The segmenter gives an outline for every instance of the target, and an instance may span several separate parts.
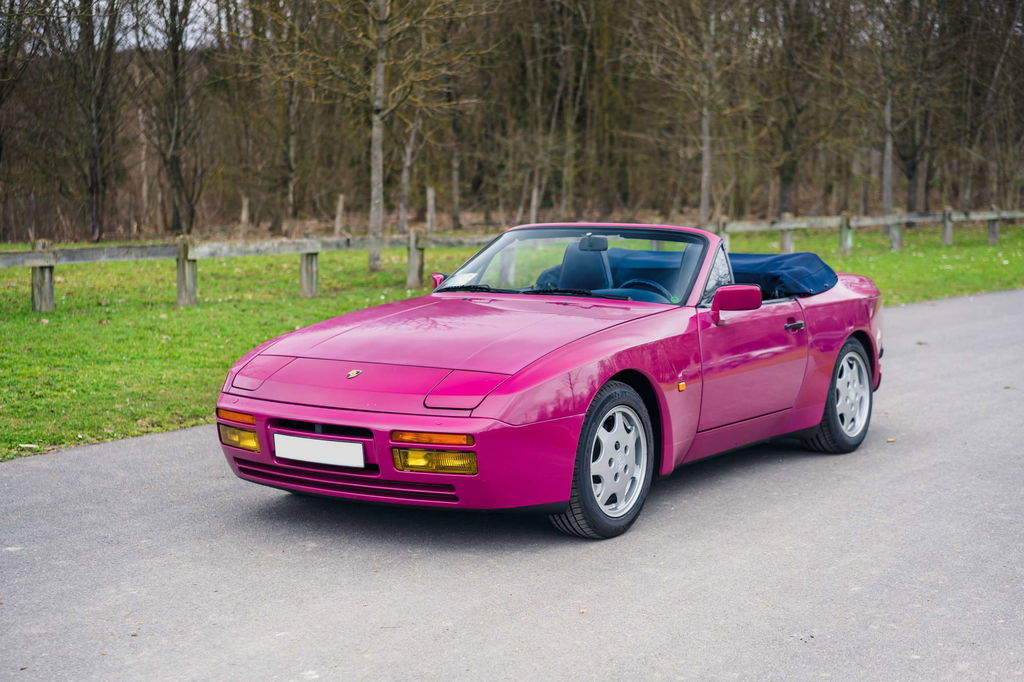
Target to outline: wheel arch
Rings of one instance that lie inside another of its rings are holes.
[[[661,404],[658,399],[656,389],[647,376],[638,370],[632,369],[626,369],[620,371],[609,378],[609,381],[618,381],[628,385],[638,393],[643,401],[651,421],[653,439],[654,461],[654,471],[659,474],[662,472],[665,439],[664,434],[665,421],[663,417]]]
[[[876,376],[877,352],[870,334],[861,329],[857,329],[849,336],[859,341],[865,349],[872,378]]]

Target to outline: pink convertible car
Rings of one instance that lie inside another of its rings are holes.
[[[450,276],[434,275],[436,289],[425,296],[346,314],[276,338],[251,351],[230,370],[216,406],[220,440],[232,470],[242,479],[299,493],[396,504],[465,509],[528,508],[548,514],[558,530],[589,538],[606,538],[625,532],[639,516],[653,478],[694,460],[787,434],[816,450],[839,454],[855,450],[865,438],[880,377],[881,336],[879,291],[867,277],[835,273],[814,254],[769,256],[729,254],[716,234],[682,227],[615,224],[524,225],[504,232]]]

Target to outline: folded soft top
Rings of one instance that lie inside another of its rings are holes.
[[[836,274],[818,255],[806,252],[777,255],[730,253],[729,257],[733,270],[736,283],[759,285],[765,299],[812,295],[826,291],[836,285],[838,278]]]

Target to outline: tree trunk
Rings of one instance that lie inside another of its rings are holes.
[[[416,150],[416,139],[421,120],[418,112],[415,120],[411,127],[405,144],[400,185],[399,206],[399,231],[405,234],[408,230],[408,203],[411,181],[411,172]]]
[[[148,149],[145,133],[144,115],[142,109],[138,108],[138,115],[140,158],[140,172],[141,178],[140,197],[139,218],[140,228],[148,225],[150,213],[149,194]]]
[[[427,233],[433,233],[436,229],[436,208],[435,189],[431,186],[426,187],[426,213]]]
[[[239,234],[240,238],[244,240],[247,236],[250,225],[250,197],[246,194],[241,195],[241,204],[240,223]]]
[[[172,206],[171,227],[172,231],[177,234],[191,234],[193,226],[193,212],[190,202],[186,183],[182,166],[183,162],[180,151],[174,151],[167,162],[168,179],[171,186],[171,202]]]
[[[461,229],[460,204],[460,195],[459,191],[460,179],[460,153],[457,140],[453,146],[451,164],[451,220],[453,229]]]
[[[700,205],[699,222],[701,226],[708,226],[710,217],[712,166],[712,155],[710,129],[710,112],[706,103],[702,108],[701,125],[701,135],[702,139],[701,154]]]
[[[90,241],[98,242],[103,236],[102,216],[102,203],[103,185],[100,168],[100,155],[98,133],[95,119],[90,122],[91,132],[91,138],[88,153],[88,205],[90,228]]]
[[[388,27],[389,18],[388,9],[388,0],[377,0],[377,51],[373,91],[373,104],[371,134],[371,190],[370,217],[368,229],[370,240],[368,267],[370,271],[379,271],[381,267],[381,259],[383,228],[383,146],[385,71],[387,55]]]
[[[929,188],[934,175],[934,166],[929,155],[925,157],[922,163],[922,171],[919,175],[918,211],[925,213],[929,212],[930,203],[929,202]]]
[[[296,190],[297,180],[298,94],[298,87],[296,82],[291,80],[287,83],[286,96],[285,148],[285,155],[287,202],[287,216],[289,220],[289,235],[293,228],[290,222],[297,218]]]
[[[710,106],[712,94],[713,81],[715,77],[714,60],[714,46],[716,30],[716,17],[713,12],[709,18],[709,27],[704,43],[704,63],[705,71],[701,86],[702,107],[701,114],[701,157],[700,206],[699,221],[702,226],[708,225],[710,218],[712,171],[711,115]]]
[[[780,215],[787,213],[792,213],[792,193],[795,181],[797,170],[797,162],[793,159],[786,159],[780,166],[778,170],[779,184],[779,201],[778,210]]]
[[[333,237],[338,238],[341,236],[344,226],[345,196],[342,192],[338,197],[334,221],[333,232]]]
[[[913,212],[918,210],[918,172],[919,168],[917,159],[904,161],[904,173],[907,181],[906,204],[907,211]]]
[[[569,127],[565,130],[565,146],[563,158],[562,177],[562,200],[561,211],[563,220],[572,220],[574,216],[574,201],[575,145],[575,131]],[[571,126],[569,119],[570,115],[566,114],[566,125]],[[570,110],[567,106],[566,111]]]

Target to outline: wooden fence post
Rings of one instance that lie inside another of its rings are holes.
[[[406,287],[411,289],[422,287],[424,268],[424,249],[421,231],[417,229],[411,229],[408,234],[407,274]]]
[[[32,282],[32,310],[38,312],[51,312],[55,310],[54,283],[54,266],[35,266],[31,268]],[[32,251],[49,251],[50,243],[44,239],[33,241]]]
[[[300,253],[300,296],[308,298],[312,298],[318,296],[318,252]]]
[[[1000,219],[997,217],[988,221],[988,243],[991,245],[995,245],[999,243],[1000,236],[999,232],[1000,226]],[[998,213],[999,209],[993,206],[992,209]]]
[[[845,212],[840,215],[839,236],[839,249],[841,254],[848,255],[852,252],[853,244],[853,232],[850,214]]]
[[[428,234],[434,232],[436,228],[436,199],[434,187],[428,186],[426,189],[427,211],[427,222],[426,229]]]
[[[781,230],[781,253],[786,254],[790,254],[794,253],[795,249],[794,239],[795,235],[795,230],[789,229]]]
[[[942,244],[948,246],[953,245],[953,229],[952,210],[948,205],[943,209],[942,218]]]
[[[794,246],[795,230],[791,229],[781,229],[781,253],[785,254],[789,254],[793,253],[795,249]],[[791,212],[786,212],[781,215],[781,220],[785,222],[792,220],[793,216]]]
[[[902,246],[902,234],[903,226],[899,223],[894,223],[889,225],[891,242],[891,250],[897,252],[901,250]]]
[[[181,307],[197,304],[197,261],[189,258],[190,240],[183,235],[178,241],[177,268],[177,304]]]

